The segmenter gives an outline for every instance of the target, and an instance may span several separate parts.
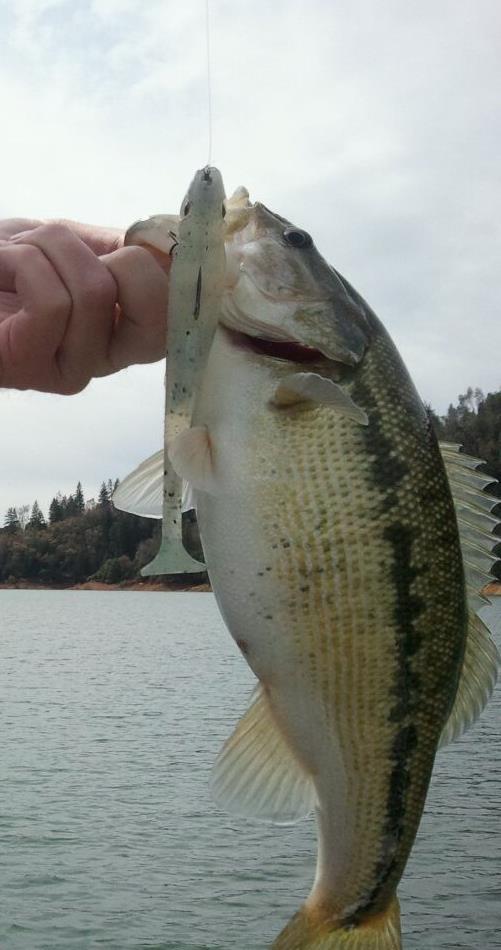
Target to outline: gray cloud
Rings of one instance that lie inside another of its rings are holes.
[[[490,390],[500,387],[499,273],[501,202],[498,149],[501,141],[499,44],[501,10],[496,0],[451,0],[440,3],[357,0],[324,0],[241,3],[211,0],[214,162],[221,167],[229,191],[244,182],[253,197],[310,230],[322,252],[368,299],[396,340],[423,397],[441,410],[470,384]],[[8,143],[2,155],[1,215],[64,216],[119,226],[161,210],[176,211],[194,169],[207,160],[207,100],[203,4],[126,0],[20,0],[15,4],[1,0],[0,99]],[[0,475],[0,507],[33,500],[43,481],[48,496],[59,488],[68,492],[81,477],[90,494],[105,476],[121,474],[159,446],[161,437],[162,370],[140,368],[92,385],[86,393],[68,400],[27,394],[0,397],[4,451],[9,458]]]

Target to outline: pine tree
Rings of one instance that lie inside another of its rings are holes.
[[[109,492],[107,486],[105,482],[103,482],[100,489],[98,499],[98,506],[105,508],[109,508],[110,504]]]
[[[78,481],[75,493],[73,497],[77,514],[82,514],[85,509],[85,501],[81,483],[82,482]]]
[[[4,525],[4,530],[9,533],[13,534],[20,531],[20,527],[16,509],[15,507],[10,507],[7,511],[5,516]]]
[[[40,530],[46,527],[46,521],[42,511],[41,510],[37,500],[35,500],[33,504],[30,517],[27,523],[27,528],[35,530]]]
[[[61,495],[60,493],[52,499],[49,508],[49,520],[50,524],[63,520],[64,514]]]
[[[76,500],[74,495],[69,495],[68,497],[64,496],[63,509],[63,518],[67,518],[77,516],[79,513],[77,506]]]
[[[63,495],[59,492],[57,496],[61,507],[61,521],[68,517],[73,513],[71,509],[71,495],[70,497]]]

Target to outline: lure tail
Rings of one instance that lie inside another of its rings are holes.
[[[185,548],[181,540],[163,538],[161,544],[159,551],[153,560],[141,569],[141,575],[146,576],[156,575],[197,574],[205,572],[205,565],[194,559]]]
[[[371,917],[357,925],[341,926],[335,920],[316,914],[314,909],[310,910],[303,908],[294,916],[273,944],[272,950],[401,950],[402,946],[401,940],[400,917],[398,900],[395,896],[389,906],[385,911]]]

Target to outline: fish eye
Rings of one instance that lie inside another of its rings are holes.
[[[311,236],[306,232],[300,229],[292,228],[286,228],[283,232],[283,237],[287,244],[296,248],[306,248],[311,246],[313,242]]]
[[[184,207],[183,211],[183,215],[186,216],[187,216],[191,209],[192,204],[191,201],[187,201]]]

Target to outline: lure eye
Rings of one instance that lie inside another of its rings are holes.
[[[187,201],[184,207],[183,211],[183,215],[186,217],[189,213],[191,209],[192,204],[191,201]]]
[[[312,246],[313,242],[311,236],[306,232],[302,230],[294,228],[286,228],[283,233],[283,237],[287,244],[295,248],[306,248]]]

